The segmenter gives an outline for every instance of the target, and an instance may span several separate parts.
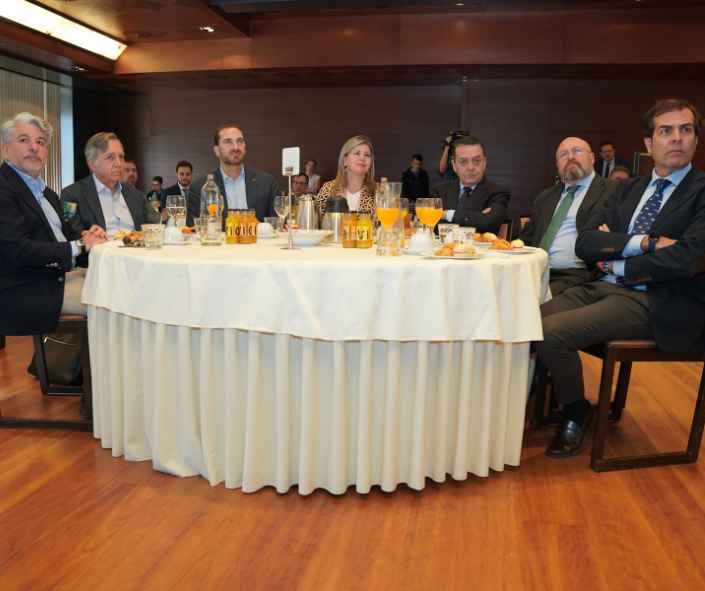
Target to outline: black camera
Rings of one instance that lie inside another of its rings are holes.
[[[448,135],[445,140],[445,145],[450,145],[458,139],[462,137],[470,135],[470,132],[466,131],[456,130],[452,130],[448,132]]]

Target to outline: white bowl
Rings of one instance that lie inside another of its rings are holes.
[[[333,230],[295,230],[293,233],[293,241],[295,246],[315,246],[319,244],[327,237],[333,234]]]
[[[423,254],[432,250],[434,246],[433,241],[429,235],[425,233],[415,233],[409,240],[406,249],[407,252],[411,254]]]
[[[275,234],[274,229],[271,224],[267,223],[258,223],[256,231],[257,238],[267,239],[268,238],[274,238]]]

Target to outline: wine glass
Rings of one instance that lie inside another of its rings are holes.
[[[279,218],[279,228],[283,230],[284,226],[284,222],[286,218],[289,213],[289,199],[288,195],[284,194],[280,194],[275,197],[274,202],[274,208],[276,213]]]
[[[443,216],[443,206],[441,198],[419,198],[416,202],[416,213],[419,219],[428,230],[429,233],[432,239],[433,237],[434,228]]]

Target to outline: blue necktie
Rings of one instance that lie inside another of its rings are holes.
[[[641,210],[635,221],[632,232],[634,234],[649,234],[654,221],[660,210],[663,199],[664,190],[672,183],[667,179],[656,179],[656,191],[650,196]]]

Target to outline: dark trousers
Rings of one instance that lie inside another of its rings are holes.
[[[652,333],[649,323],[648,297],[646,292],[633,290],[602,281],[594,281],[568,289],[558,296],[541,306],[544,340],[534,344],[538,360],[551,372],[555,398],[559,403],[565,404],[584,399],[584,386],[582,368],[578,349],[616,339],[652,339]]]
[[[574,268],[576,269],[550,269],[550,278],[549,278],[551,293],[554,298],[562,293],[569,288],[586,283],[594,279],[595,273],[591,270]]]

